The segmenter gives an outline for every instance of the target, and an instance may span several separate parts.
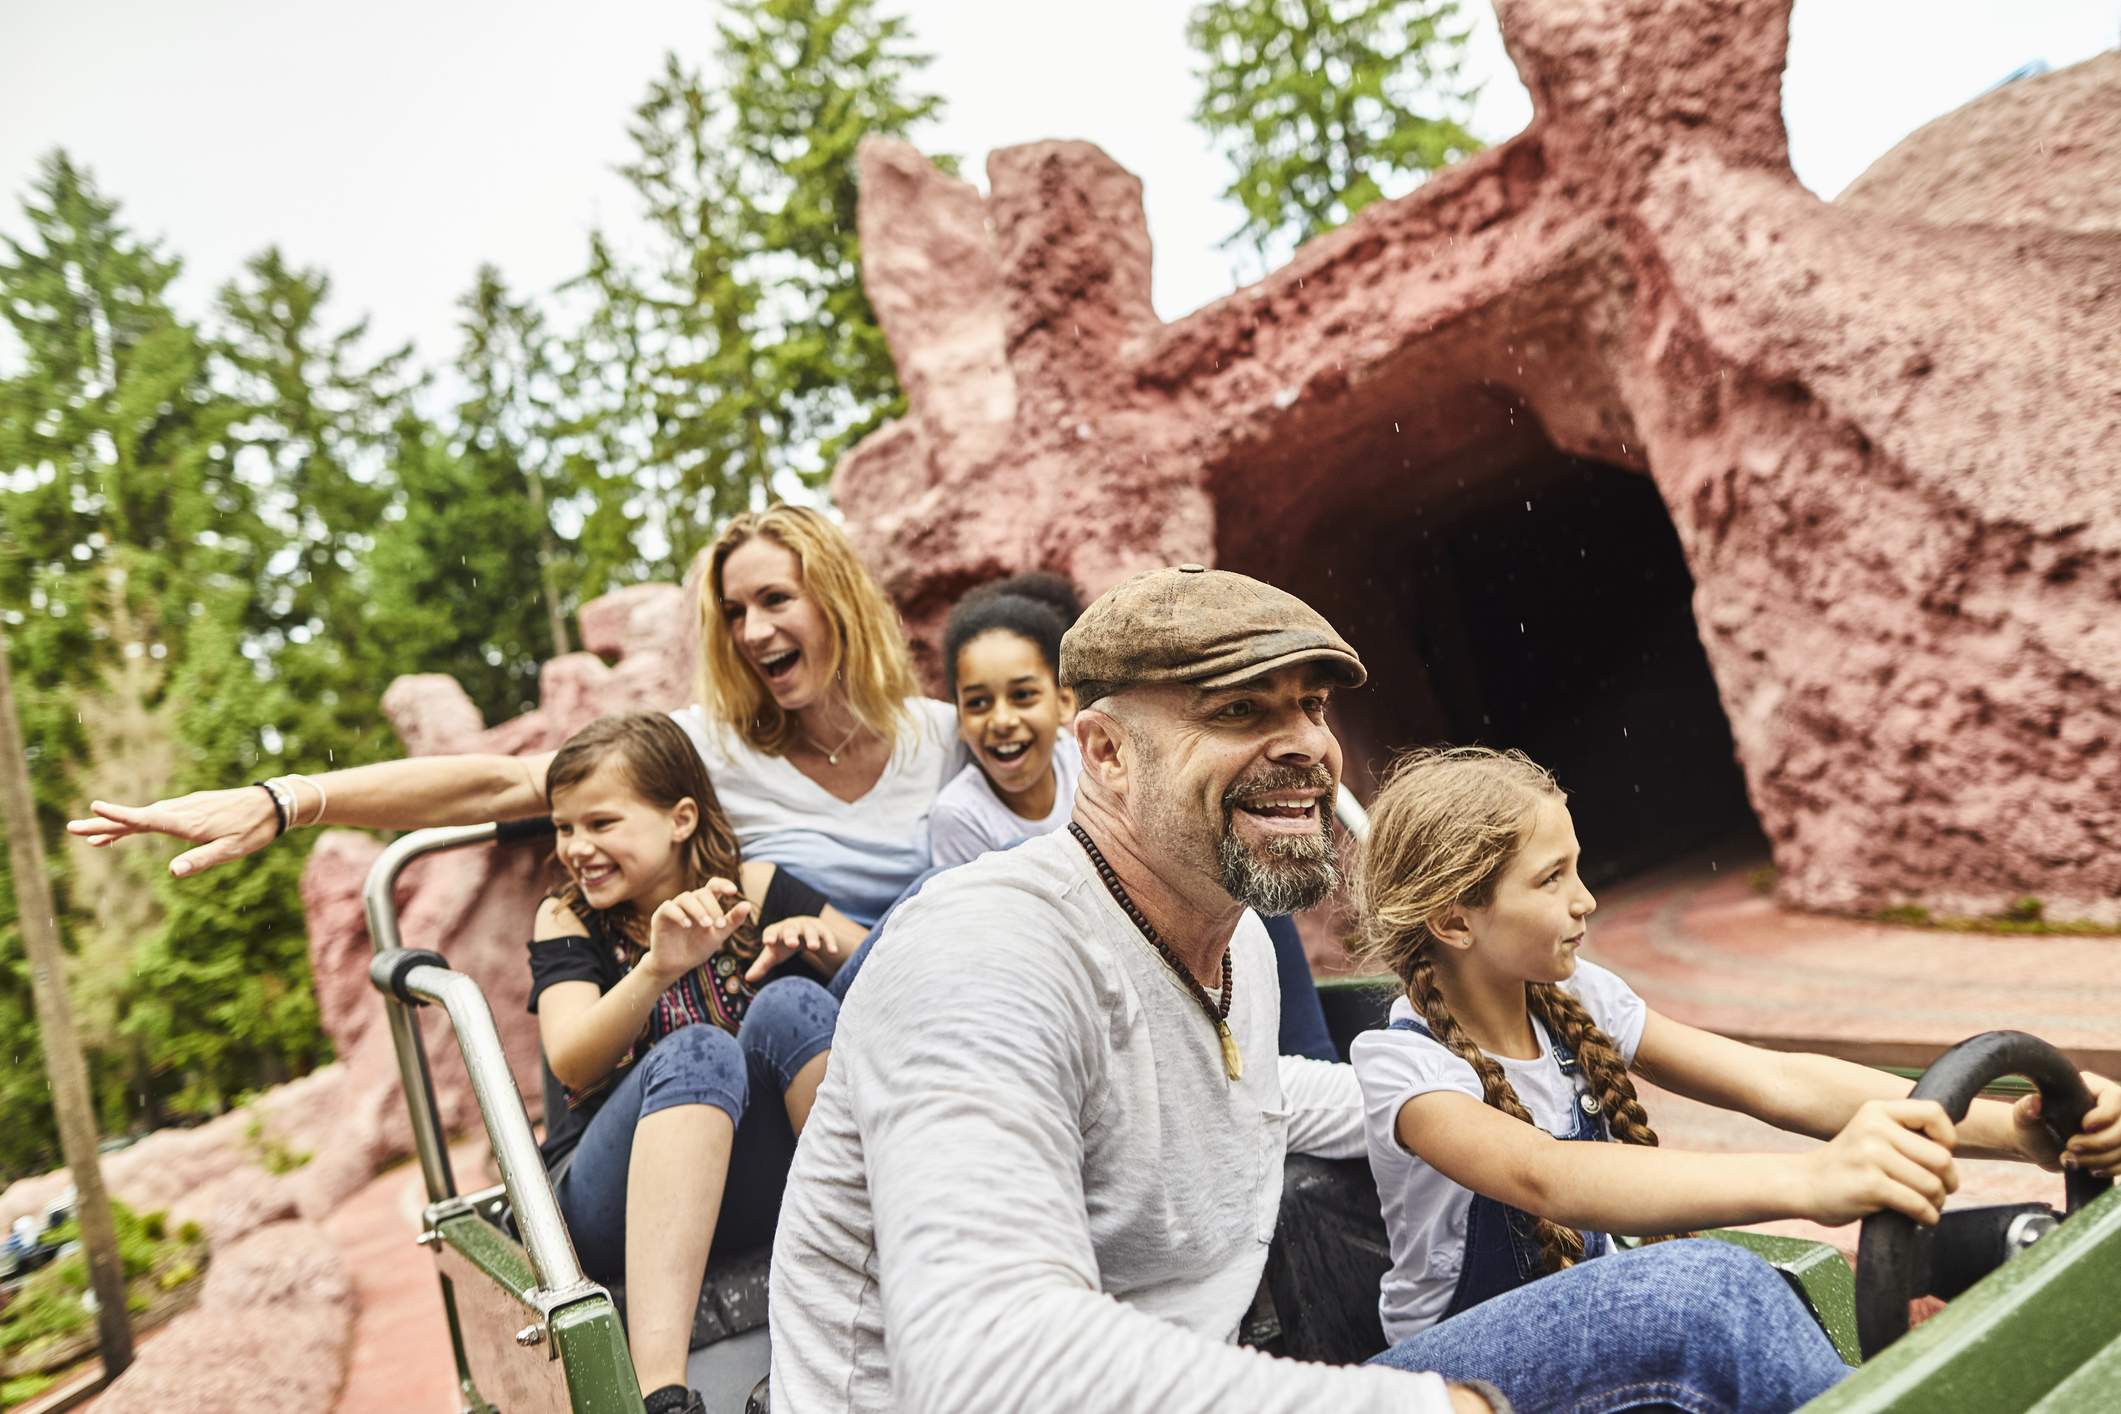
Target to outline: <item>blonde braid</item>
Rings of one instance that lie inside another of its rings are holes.
[[[1540,983],[1527,988],[1531,1005],[1554,1036],[1573,1051],[1599,1100],[1612,1135],[1621,1142],[1654,1147],[1659,1144],[1616,1045],[1576,998],[1554,984]],[[1694,1234],[1678,1233],[1644,1238],[1647,1243]]]
[[[1471,1066],[1482,1081],[1485,1102],[1512,1117],[1537,1128],[1536,1122],[1516,1095],[1499,1063],[1473,1042],[1449,1010],[1436,979],[1435,962],[1426,948],[1409,959],[1407,981],[1410,1001],[1420,1011],[1435,1039]],[[1549,1273],[1565,1270],[1583,1259],[1585,1247],[1581,1232],[1532,1213],[1534,1221],[1533,1235],[1543,1254],[1544,1266]]]

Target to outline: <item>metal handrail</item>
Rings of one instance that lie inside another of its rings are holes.
[[[398,982],[409,994],[443,1007],[462,1057],[538,1287],[552,1293],[584,1285],[582,1270],[557,1204],[487,1002],[474,979],[443,966],[421,964],[405,969]],[[364,906],[377,959],[403,952],[395,900],[396,885],[405,868],[415,860],[440,851],[538,837],[549,830],[549,821],[533,820],[426,829],[409,833],[389,845],[371,868],[364,887]],[[392,991],[380,966],[370,976],[381,991],[411,1117],[414,1144],[431,1206],[458,1197],[425,1051],[411,1008]]]
[[[1345,783],[1340,783],[1337,788],[1334,806],[1335,818],[1345,831],[1358,843],[1366,839],[1369,829],[1369,818],[1365,807]]]
[[[547,1292],[579,1287],[585,1279],[549,1180],[486,999],[473,978],[444,967],[421,965],[406,970],[401,983],[409,992],[442,1006],[452,1026],[515,1219],[539,1287]]]

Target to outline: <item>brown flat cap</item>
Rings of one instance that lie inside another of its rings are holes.
[[[1185,682],[1208,688],[1224,687],[1294,664],[1320,660],[1336,670],[1346,686],[1360,686],[1368,676],[1356,653],[1320,614],[1292,594],[1244,575],[1188,564],[1141,573],[1108,590],[1085,610],[1061,642],[1060,677],[1082,707],[1130,685]]]

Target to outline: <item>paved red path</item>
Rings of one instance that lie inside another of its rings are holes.
[[[1904,1052],[1925,1061],[1955,1042],[1985,1030],[2013,1027],[2043,1036],[2090,1067],[2121,1069],[2121,937],[1962,934],[1779,911],[1746,882],[1752,860],[1713,861],[1703,856],[1609,892],[1592,920],[1587,956],[1617,971],[1656,1008],[1678,1019],[1733,1036]]]
[[[462,1407],[433,1258],[415,1243],[424,1197],[418,1166],[406,1163],[381,1174],[332,1213],[323,1225],[346,1261],[354,1283],[357,1314],[347,1376],[337,1407],[341,1414],[451,1414]],[[469,1171],[460,1155],[458,1174]]]

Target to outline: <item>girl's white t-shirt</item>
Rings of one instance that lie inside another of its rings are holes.
[[[1447,1308],[1461,1272],[1472,1194],[1399,1144],[1396,1116],[1409,1098],[1445,1090],[1485,1099],[1476,1070],[1443,1045],[1417,1031],[1377,1029],[1356,1037],[1350,1055],[1363,1096],[1366,1144],[1391,1244],[1392,1266],[1381,1285],[1380,1313],[1386,1338],[1396,1344],[1437,1322]],[[1561,1070],[1543,1025],[1532,1019],[1541,1054],[1530,1060],[1496,1057],[1525,1109],[1549,1133],[1563,1137],[1576,1129],[1579,1093],[1590,1090],[1587,1080],[1577,1085]],[[1632,1066],[1647,1015],[1645,1003],[1615,973],[1580,959],[1574,976],[1560,985],[1580,1002]],[[1422,1020],[1404,994],[1392,1003],[1390,1020]]]
[[[871,925],[930,864],[929,818],[938,793],[967,759],[955,730],[956,714],[950,703],[916,697],[905,702],[911,720],[879,779],[866,794],[851,802],[838,799],[782,757],[761,753],[734,730],[710,720],[697,703],[670,714],[693,740],[745,856],[781,865],[825,894],[835,908],[862,923]]]
[[[1080,749],[1072,735],[1064,733],[1056,738],[1051,761],[1056,785],[1054,805],[1043,818],[1034,822],[1016,814],[1000,797],[976,761],[967,764],[943,789],[936,801],[930,823],[933,864],[938,867],[952,867],[992,851],[1010,848],[1026,839],[1056,831],[1068,822],[1082,765]]]

